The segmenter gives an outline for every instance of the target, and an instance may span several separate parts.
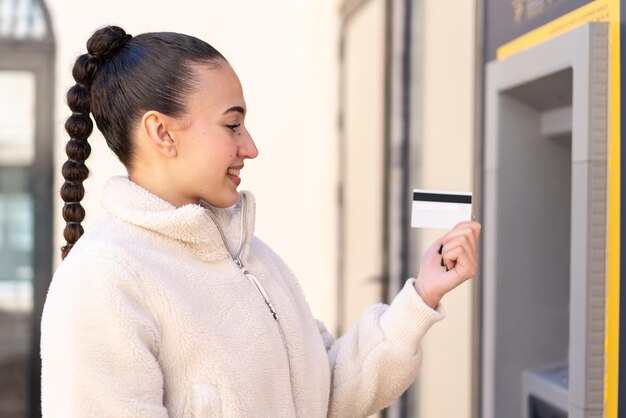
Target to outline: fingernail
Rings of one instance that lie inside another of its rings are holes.
[[[438,250],[438,253],[441,254],[442,254],[443,246],[443,244],[441,244]]]
[[[443,258],[441,260],[441,265],[442,267],[445,266]]]

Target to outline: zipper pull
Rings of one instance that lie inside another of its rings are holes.
[[[237,257],[236,257],[232,259],[238,267],[245,272],[246,272],[245,268],[241,260]]]
[[[277,313],[274,309],[273,306],[270,301],[266,299],[265,301],[274,319],[277,320]]]
[[[270,301],[268,296],[265,292],[262,286],[258,280],[253,274],[249,272],[238,257],[234,257],[233,260],[243,273],[246,278],[253,284],[259,293],[263,298],[273,318],[277,321],[277,313]]]
[[[238,258],[234,258],[233,260],[238,267],[244,274],[246,277],[251,274],[243,264],[241,260]]]

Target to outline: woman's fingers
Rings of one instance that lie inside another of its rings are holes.
[[[478,223],[473,221],[466,221],[458,224],[449,232],[441,238],[439,253],[442,254],[460,245],[468,246],[468,253],[475,254],[477,246],[477,240],[482,226]],[[449,261],[443,262],[442,258],[442,265],[450,269],[454,268],[455,262],[453,261]]]
[[[458,224],[441,238],[441,241],[444,245],[460,235],[465,235],[472,238],[475,243],[478,238],[481,231],[482,226],[478,222],[472,221],[466,221]]]
[[[471,262],[476,262],[477,255],[476,254],[476,242],[474,238],[466,235],[459,235],[451,241],[446,244],[442,247],[442,259],[444,260],[444,264],[450,269],[454,267],[456,260],[454,257],[457,253],[455,249],[462,248],[470,259]]]
[[[444,254],[446,252],[459,246],[465,246],[471,250],[475,251],[477,247],[477,242],[471,233],[469,234],[461,234],[455,237],[451,240],[444,244],[442,244],[442,249],[441,254]]]
[[[467,221],[459,223],[457,226],[468,227],[470,227],[472,230],[475,238],[478,239],[480,235],[482,227],[482,225],[478,222],[473,220],[471,221]]]
[[[459,246],[443,254],[444,263],[448,266],[449,272],[456,275],[456,279],[453,287],[474,276],[477,270],[477,262],[475,254],[465,246]]]
[[[449,232],[436,241],[428,248],[423,257],[415,287],[422,298],[430,307],[435,307],[446,293],[476,274],[478,261],[477,252],[477,242],[481,229],[481,225],[473,221],[466,221],[458,224]]]

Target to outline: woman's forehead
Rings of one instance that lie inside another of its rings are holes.
[[[192,95],[191,106],[197,105],[215,112],[222,113],[234,107],[239,107],[245,109],[245,103],[241,84],[237,76],[228,63],[224,62],[218,66],[196,65],[194,69],[195,76],[197,81],[196,94]]]

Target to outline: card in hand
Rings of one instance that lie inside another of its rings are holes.
[[[413,190],[413,200],[411,226],[415,228],[432,228],[451,229],[459,222],[471,220],[472,216],[471,206],[472,200],[472,193],[456,193],[418,189]]]

